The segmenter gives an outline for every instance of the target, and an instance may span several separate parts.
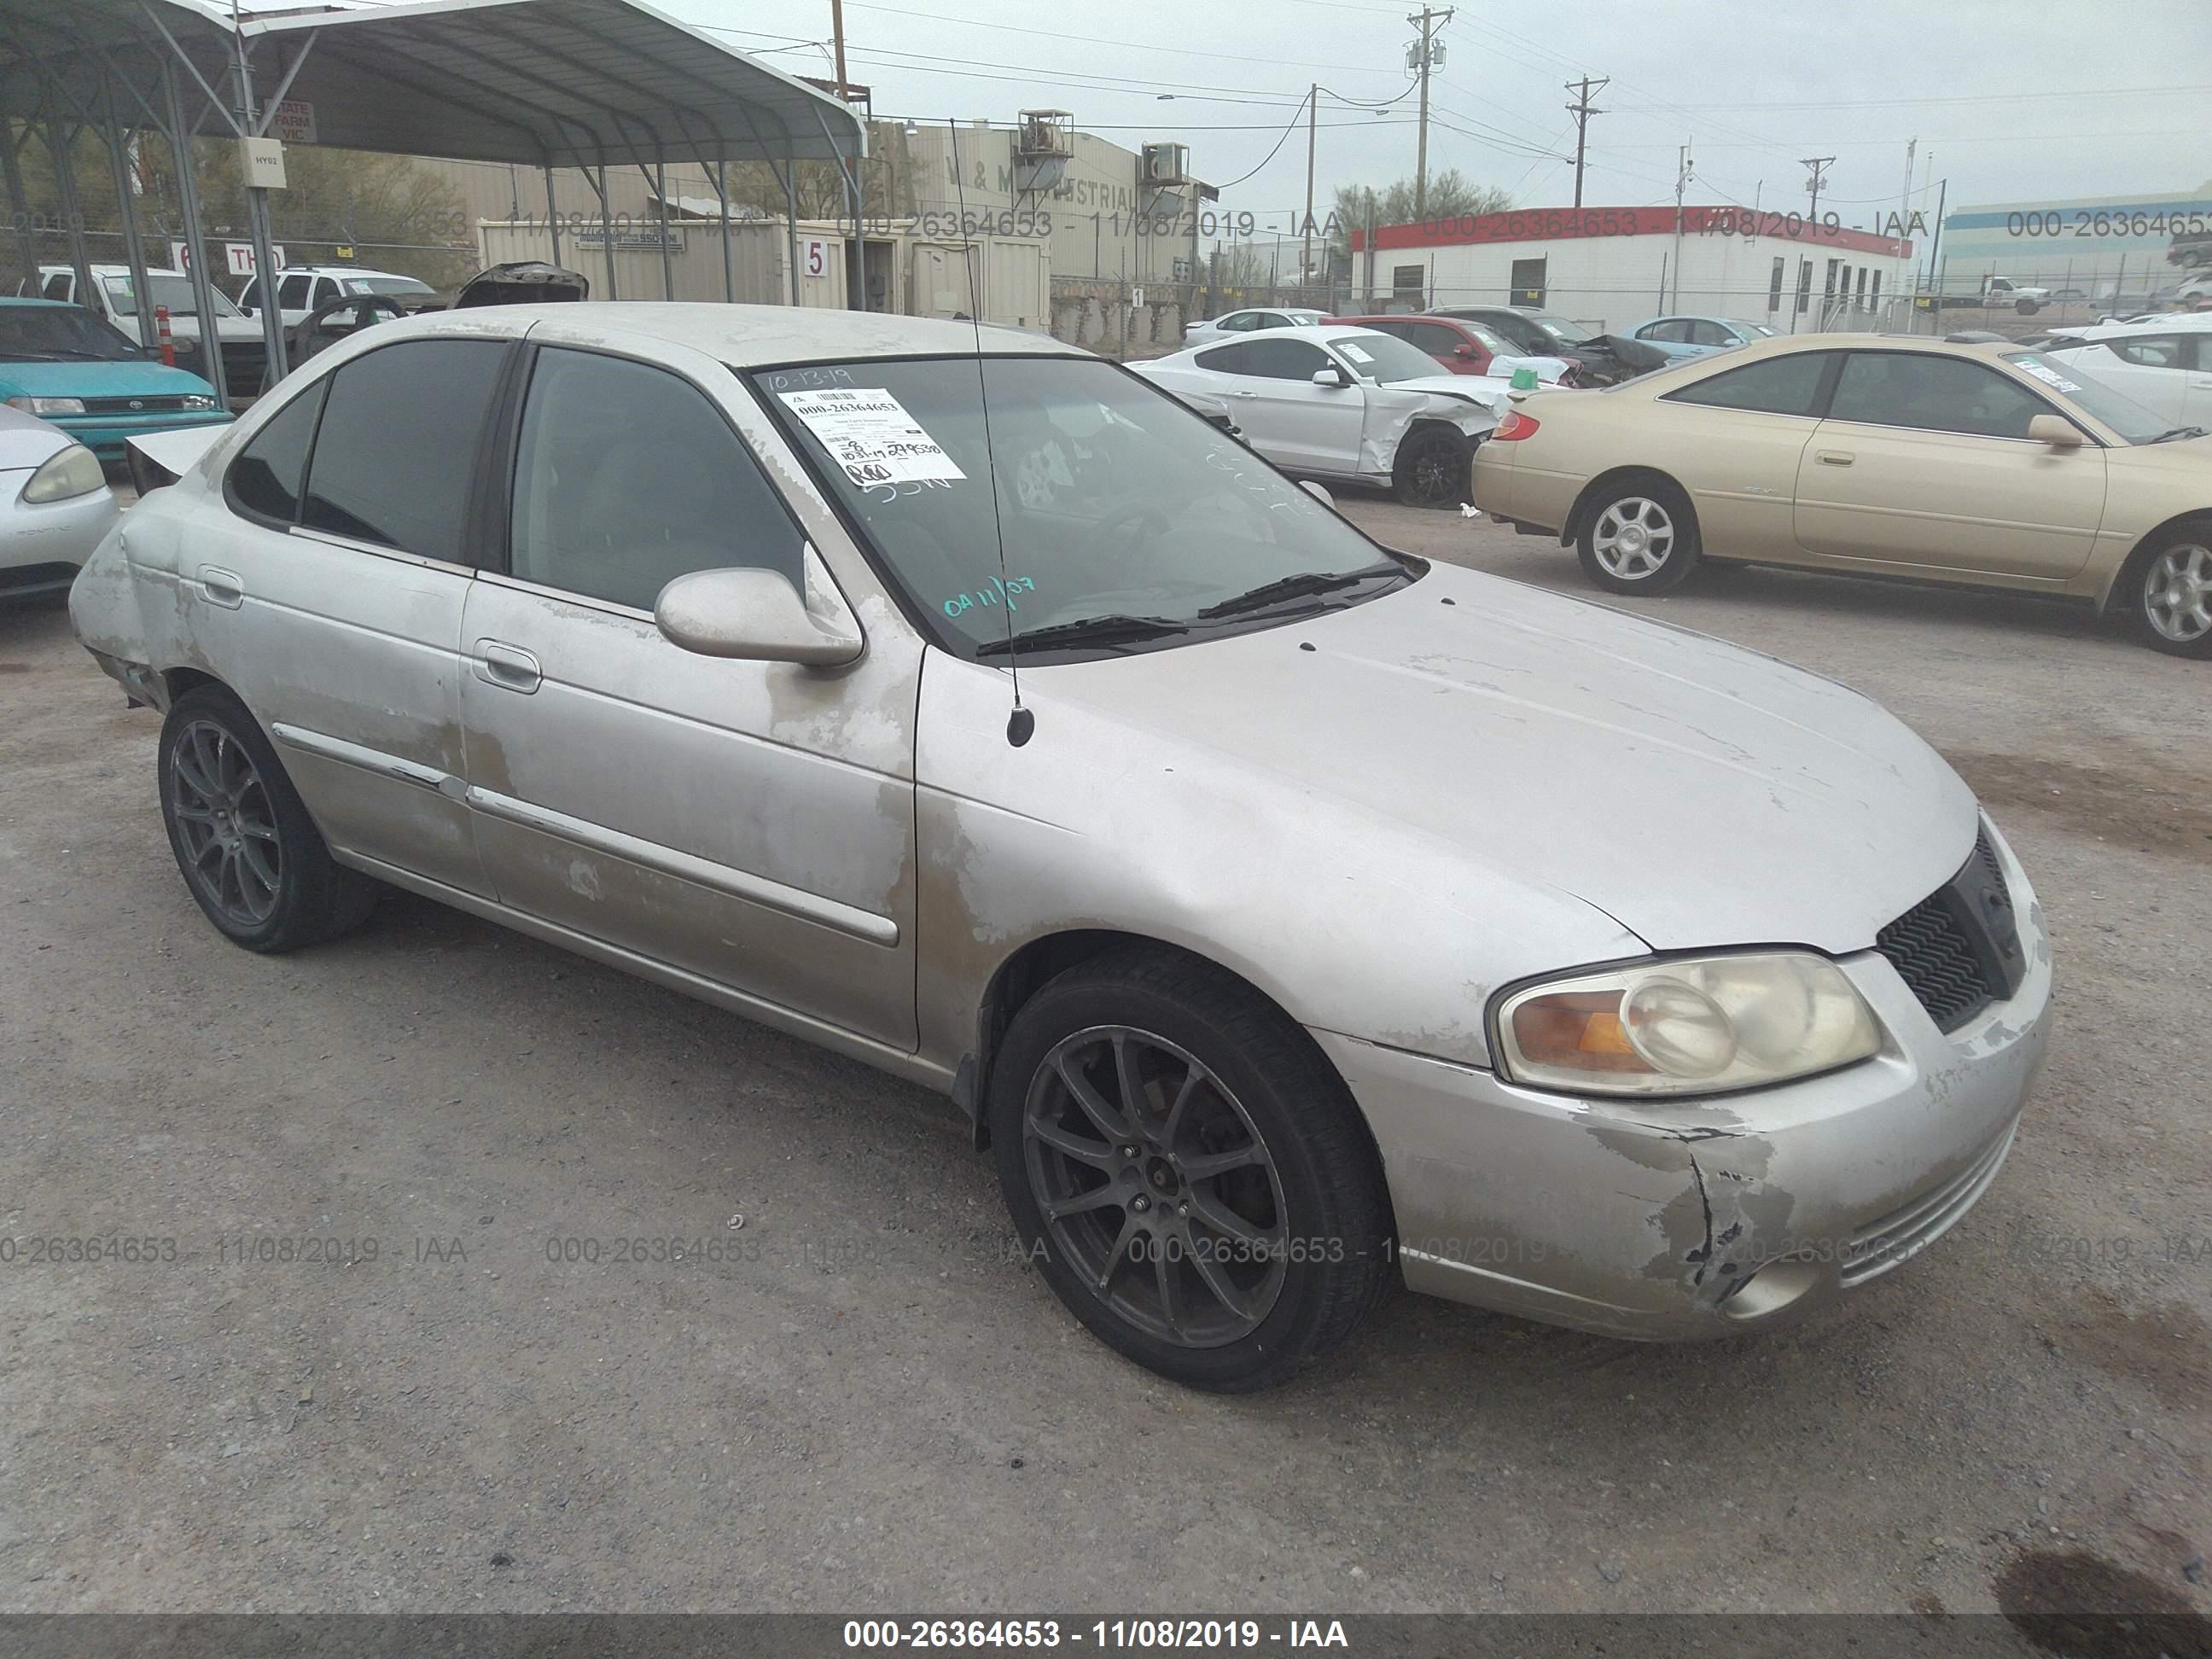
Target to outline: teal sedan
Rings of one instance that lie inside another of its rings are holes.
[[[208,382],[189,372],[149,360],[149,353],[94,313],[71,304],[40,299],[0,297],[0,397],[9,406],[47,421],[86,446],[105,463],[123,460],[126,439],[185,428],[224,423],[231,419]]]

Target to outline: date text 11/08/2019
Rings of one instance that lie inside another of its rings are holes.
[[[1340,1620],[1310,1618],[1258,1619],[1154,1618],[1097,1620],[1087,1625],[1052,1618],[971,1620],[881,1618],[847,1620],[843,1628],[844,1646],[852,1650],[1030,1648],[1039,1649],[1088,1645],[1102,1650],[1159,1650],[1203,1652],[1269,1648],[1349,1650],[1350,1644]]]

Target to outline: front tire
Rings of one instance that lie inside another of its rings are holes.
[[[1171,1380],[1211,1392],[1249,1392],[1277,1385],[1345,1339],[1385,1291],[1395,1271],[1389,1210],[1379,1159],[1353,1102],[1303,1030],[1248,987],[1212,964],[1174,953],[1128,951],[1070,968],[1040,990],[1016,1015],[993,1066],[988,1106],[1000,1186],[1021,1237],[1049,1285],[1081,1322],[1123,1356]]]
[[[1610,488],[1583,512],[1577,539],[1579,562],[1587,580],[1603,591],[1625,595],[1653,595],[1672,591],[1688,576],[1700,557],[1699,538],[1692,509],[1680,490],[1662,479],[1632,479]]]
[[[1428,508],[1449,508],[1470,500],[1471,465],[1474,447],[1465,434],[1449,427],[1431,424],[1413,427],[1400,442],[1392,467],[1394,494],[1401,504]]]
[[[161,813],[173,853],[190,892],[209,919],[230,941],[257,952],[279,953],[337,937],[360,925],[372,910],[379,890],[370,878],[337,865],[267,738],[244,704],[221,685],[204,685],[175,700],[163,724],[157,763]]]
[[[2147,644],[2165,653],[2198,659],[2212,658],[2212,520],[2189,520],[2165,534],[2142,555],[2128,576],[2130,611]]]
[[[2024,316],[2032,316],[2037,313],[2040,307],[2039,301],[2032,299],[2021,299],[2016,302],[2015,309],[2018,313]]]

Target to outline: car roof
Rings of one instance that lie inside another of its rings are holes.
[[[1320,344],[1325,338],[1345,335],[1376,335],[1380,331],[1334,319],[1327,322],[1310,325],[1297,325],[1265,331],[1245,337],[1250,339],[1304,338]],[[1195,349],[1210,349],[1243,341],[1200,342]]]
[[[1717,367],[1724,362],[1730,368],[1770,356],[1785,355],[1796,350],[1913,350],[1936,355],[1972,357],[1990,356],[2021,348],[2016,342],[1956,343],[1935,337],[1901,333],[1836,332],[1772,336],[1756,339],[1732,349],[1723,356],[1698,360]]]
[[[295,275],[379,276],[412,281],[422,280],[399,273],[378,269],[350,265],[290,264],[283,267],[276,273],[279,277]]]
[[[611,343],[641,336],[691,348],[739,368],[794,362],[876,357],[975,356],[980,344],[984,354],[1091,357],[1095,354],[1047,336],[1011,327],[823,307],[653,301],[568,301],[437,312],[378,326],[380,338],[439,332],[524,334],[550,322],[567,342],[586,341],[598,331]]]
[[[2212,313],[2174,313],[2134,322],[2094,325],[2080,327],[2054,328],[2051,332],[2091,340],[2100,340],[2180,332],[2212,331]]]

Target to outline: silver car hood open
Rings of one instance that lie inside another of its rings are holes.
[[[1274,833],[1297,836],[1304,799],[1327,793],[1368,820],[1393,820],[1489,866],[1501,882],[1540,883],[1591,903],[1658,951],[1790,942],[1840,953],[1871,947],[1877,933],[1955,873],[1974,845],[1978,811],[1972,793],[1931,748],[1883,708],[1844,687],[1730,644],[1497,578],[1439,565],[1400,592],[1287,627],[1039,672],[1028,683],[1091,714],[1279,777],[1284,787]]]

